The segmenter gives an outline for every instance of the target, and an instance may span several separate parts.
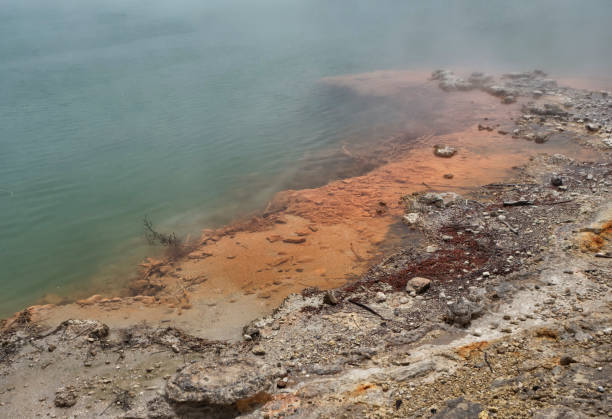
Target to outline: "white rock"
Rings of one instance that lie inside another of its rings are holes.
[[[421,277],[414,277],[408,281],[406,286],[406,290],[410,292],[413,291],[417,293],[421,293],[425,291],[429,288],[431,284],[431,280],[427,278]]]
[[[439,157],[449,158],[455,155],[457,151],[456,149],[450,146],[446,145],[435,145],[434,148],[434,154]]]
[[[413,225],[417,223],[419,218],[419,214],[417,213],[408,213],[403,216],[403,222],[408,225]]]

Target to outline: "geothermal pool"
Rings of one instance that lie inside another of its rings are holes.
[[[121,288],[141,257],[157,252],[142,237],[142,220],[146,214],[160,230],[196,235],[201,228],[218,226],[262,208],[281,189],[319,186],[330,180],[361,174],[372,167],[348,158],[342,147],[363,147],[395,133],[413,129],[416,137],[439,107],[435,95],[426,98],[378,91],[361,94],[329,81],[330,77],[391,69],[428,69],[444,67],[507,71],[540,68],[556,74],[593,78],[611,73],[612,63],[607,37],[612,4],[607,0],[584,3],[572,1],[543,1],[518,7],[487,1],[376,2],[299,0],[146,2],[122,1],[79,2],[74,0],[3,2],[0,24],[0,315],[6,315],[35,302],[57,302],[72,296]],[[442,125],[427,128],[436,134],[447,128]]]

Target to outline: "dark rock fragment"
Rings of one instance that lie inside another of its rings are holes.
[[[551,178],[551,185],[555,186],[559,186],[563,185],[563,181],[561,177],[556,175],[553,175]]]
[[[75,386],[66,386],[68,387],[63,387],[57,390],[55,395],[54,404],[56,407],[63,408],[68,408],[73,406],[76,404],[78,396],[76,390]]]
[[[475,403],[465,399],[462,397],[457,398],[446,402],[446,407],[439,412],[434,414],[431,419],[477,419],[483,407],[478,403]]]

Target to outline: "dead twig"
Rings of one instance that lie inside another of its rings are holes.
[[[503,206],[525,206],[534,205],[534,203],[533,201],[525,200],[518,200],[516,201],[505,201],[503,202]]]
[[[384,320],[388,320],[387,319],[373,309],[364,304],[357,301],[353,299],[350,299],[349,302],[379,317]]]
[[[544,202],[540,204],[542,205],[554,205],[567,203],[571,202],[575,202],[574,201],[573,199],[569,199],[567,200],[551,202]]]
[[[606,253],[599,253],[595,254],[595,257],[600,258],[611,258],[612,260],[612,254]]]
[[[359,262],[364,261],[364,257],[363,259],[356,251],[353,246],[353,245],[352,241],[350,244],[350,248],[352,252],[355,256]]]
[[[506,221],[498,220],[503,224],[512,232],[517,235],[519,234],[518,229],[517,229],[513,227],[508,223]]]
[[[74,340],[83,335],[86,333],[90,332],[94,329],[91,327],[89,327],[79,333],[71,339],[69,340]]]

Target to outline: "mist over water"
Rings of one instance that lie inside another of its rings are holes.
[[[381,137],[410,114],[410,109],[396,109],[393,102],[356,96],[319,82],[325,77],[387,69],[430,69],[442,67],[511,71],[538,68],[557,74],[595,77],[609,75],[612,69],[610,49],[612,8],[611,0],[514,2],[494,1],[362,1],[358,0],[162,1],[0,0],[0,279],[0,316],[9,314],[49,293],[63,295],[115,287],[142,257],[153,252],[142,237],[142,219],[147,214],[160,229],[185,233],[229,222],[236,217],[263,207],[275,192],[284,188],[316,184],[338,175],[334,159],[322,160],[325,150],[336,150],[341,142],[366,141]],[[303,176],[313,167],[329,167],[312,178]]]

